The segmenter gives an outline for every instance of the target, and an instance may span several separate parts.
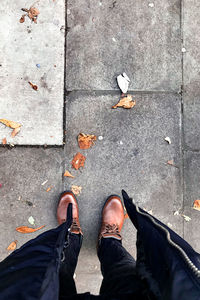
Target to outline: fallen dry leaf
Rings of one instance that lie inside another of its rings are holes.
[[[74,156],[74,157],[72,161],[72,167],[76,169],[77,171],[80,167],[84,167],[84,162],[85,164],[86,157],[79,152]]]
[[[200,212],[200,200],[195,200],[193,205],[193,209],[199,210]]]
[[[130,218],[129,217],[127,212],[124,216],[124,219]]]
[[[13,128],[11,129],[15,129],[21,127],[22,125],[16,122],[5,119],[0,119],[0,122],[7,126],[8,127]]]
[[[52,186],[51,186],[47,188],[46,192],[48,192],[54,187]]]
[[[16,128],[12,131],[11,135],[13,138],[18,134],[21,129],[19,126],[18,128]]]
[[[8,251],[14,251],[15,250],[17,246],[17,242],[19,241],[16,240],[12,242],[7,248]]]
[[[64,174],[65,177],[69,177],[74,178],[74,177],[70,172],[66,170]]]
[[[29,81],[28,83],[29,83],[32,88],[36,91],[38,90],[38,89],[37,85],[34,84]]]
[[[2,139],[2,144],[5,145],[7,144],[7,139],[5,138]]]
[[[30,7],[30,9],[22,8],[21,10],[26,12],[28,17],[35,23],[37,23],[37,20],[38,16],[40,13],[38,9],[34,7]],[[26,16],[25,14],[24,16]],[[22,21],[21,23],[23,23]]]
[[[130,109],[136,105],[136,101],[134,101],[133,102],[132,97],[131,95],[127,95],[126,97],[121,98],[119,102],[115,105],[111,107],[114,109],[118,107],[122,107],[128,109]]]
[[[22,15],[22,16],[19,21],[20,23],[24,23],[25,21],[25,16],[27,15]]]
[[[43,228],[44,227],[46,226],[44,225],[41,226],[37,228],[32,228],[25,226],[17,227],[16,230],[17,232],[24,233],[31,233],[39,230]]]
[[[71,190],[75,195],[79,195],[81,193],[82,189],[82,188],[83,187],[79,186],[72,185]]]
[[[80,149],[88,149],[92,146],[94,145],[94,141],[96,141],[97,137],[94,135],[90,135],[82,133],[81,132],[78,136],[78,142]]]

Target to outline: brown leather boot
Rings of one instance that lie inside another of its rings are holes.
[[[75,234],[83,234],[80,226],[79,219],[79,213],[77,201],[75,196],[71,191],[67,191],[61,194],[57,209],[57,218],[59,225],[65,222],[66,220],[67,210],[69,203],[72,203],[72,224],[69,231]]]
[[[100,231],[99,236],[99,241],[102,237],[105,238],[114,238],[119,240],[123,239],[122,238],[120,233],[124,222],[124,210],[120,197],[115,195],[111,195],[106,201],[106,202],[103,208],[102,215],[102,222]]]

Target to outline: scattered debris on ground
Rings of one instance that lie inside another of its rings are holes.
[[[38,90],[38,86],[29,81],[28,82],[32,88],[36,91]]]
[[[13,138],[20,132],[21,128],[19,127],[17,128],[16,128],[12,131],[11,135]]]
[[[122,107],[126,109],[130,109],[136,105],[136,101],[133,101],[132,99],[132,95],[128,95],[126,96],[121,98],[119,102],[115,105],[111,107],[114,109],[118,107]]]
[[[175,165],[173,160],[168,160],[166,164],[170,165],[176,168],[180,168],[179,167]]]
[[[75,178],[67,169],[64,174],[65,177]]]
[[[165,140],[167,142],[170,144],[171,144],[171,139],[168,137],[166,137]]]
[[[169,222],[168,221],[167,225],[170,229],[171,228],[174,226]]]
[[[15,129],[21,127],[22,125],[16,122],[5,119],[0,119],[0,122],[7,126],[8,127],[13,128],[11,129]]]
[[[92,135],[81,133],[78,136],[78,144],[81,150],[82,149],[88,149],[94,145],[94,141],[96,141],[97,137],[94,135]]]
[[[82,191],[82,187],[80,186],[72,185],[71,190],[75,195],[80,195],[81,191]]]
[[[11,134],[11,135],[13,138],[18,134],[21,129],[21,126],[23,126],[19,123],[5,119],[0,119],[0,122],[8,127],[13,129],[12,133]],[[3,145],[7,144],[7,141],[5,137],[2,141]],[[11,146],[13,145],[11,144],[10,144]]]
[[[119,87],[122,92],[122,93],[126,94],[127,93],[130,81],[129,77],[125,74],[127,73],[122,73],[124,74],[119,74],[121,75],[117,76],[117,82]]]
[[[181,215],[187,223],[188,222],[192,219],[190,217],[183,214]]]
[[[35,221],[33,217],[31,215],[28,219],[28,221],[31,225],[35,225]]]
[[[7,144],[7,139],[5,138],[2,139],[2,144],[5,145]]]
[[[38,9],[32,6],[29,9],[23,8],[21,10],[27,13],[25,15],[24,13],[20,19],[20,23],[24,23],[25,19],[26,15],[27,16],[35,23],[37,23],[37,20],[38,16],[40,13]]]
[[[8,251],[14,251],[15,250],[17,246],[17,242],[19,241],[16,240],[11,243],[10,244],[7,248]]]
[[[178,210],[174,212],[174,216],[179,215],[180,215],[179,211]]]
[[[46,180],[40,185],[44,186],[48,181],[49,180]]]
[[[72,167],[77,170],[81,167],[84,167],[85,162],[86,158],[86,157],[79,152],[74,156],[74,157],[71,164],[72,164]]]
[[[200,211],[200,200],[195,200],[193,204],[193,209]]]
[[[54,187],[52,186],[51,186],[47,188],[46,192],[52,191],[50,190]]]
[[[16,228],[16,231],[20,233],[32,233],[41,229],[45,227],[45,225],[43,225],[37,228],[31,228],[27,226],[23,226],[19,227]]]

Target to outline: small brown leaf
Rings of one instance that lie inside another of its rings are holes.
[[[84,162],[85,164],[86,157],[79,152],[74,156],[74,157],[72,161],[72,167],[76,169],[77,171],[80,167],[84,167]]]
[[[19,126],[18,128],[16,128],[12,131],[11,135],[13,138],[18,134],[21,129]]]
[[[195,200],[193,206],[193,208],[200,211],[200,200]]]
[[[13,129],[21,127],[22,125],[16,122],[5,119],[0,119],[0,122],[7,126],[8,127],[13,128]]]
[[[47,188],[46,192],[48,192],[54,187],[52,186],[51,186]]]
[[[71,190],[75,195],[79,195],[81,193],[82,189],[82,188],[83,187],[79,186],[72,185]]]
[[[46,226],[44,225],[41,226],[37,228],[32,228],[25,226],[17,227],[16,230],[17,231],[21,233],[31,233],[39,230],[43,228],[44,227]]]
[[[5,138],[2,139],[2,144],[5,145],[7,144],[7,139]]]
[[[25,15],[22,15],[22,16],[19,21],[20,23],[24,23],[25,21]]]
[[[69,177],[74,178],[74,177],[70,172],[66,170],[64,174],[65,177]]]
[[[38,89],[37,85],[34,84],[29,81],[28,83],[29,83],[32,88],[36,91],[38,90]]]
[[[37,18],[40,13],[38,9],[34,7],[31,7],[28,12],[28,14],[29,18],[33,20],[34,22],[34,18]]]
[[[122,107],[128,109],[130,109],[136,105],[136,101],[134,101],[133,102],[132,97],[131,95],[127,95],[126,97],[121,98],[119,102],[115,105],[111,107],[113,108]]]
[[[127,212],[124,216],[124,219],[130,218],[129,217]]]
[[[78,137],[78,142],[80,149],[88,149],[92,146],[94,145],[94,141],[96,141],[97,137],[94,135],[90,135],[82,133],[80,133]]]
[[[14,251],[15,250],[17,246],[17,242],[19,241],[16,240],[11,243],[10,244],[7,248],[8,251]]]

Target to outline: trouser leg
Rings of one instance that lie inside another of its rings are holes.
[[[59,298],[60,300],[77,293],[74,279],[73,277],[78,260],[78,257],[82,243],[82,235],[80,234],[74,234],[69,232],[67,239],[65,243],[62,256],[62,260],[60,268],[60,272],[59,276],[60,286]]]
[[[98,255],[101,265],[101,269],[103,277],[103,281],[100,290],[101,295],[105,294],[109,295],[110,294],[132,294],[137,293],[143,288],[142,283],[137,275],[136,270],[136,263],[134,259],[126,250],[122,245],[121,241],[113,238],[101,238],[98,250]]]

